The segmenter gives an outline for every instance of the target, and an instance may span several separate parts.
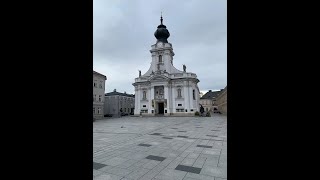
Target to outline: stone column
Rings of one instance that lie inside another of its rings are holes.
[[[193,100],[194,102],[193,97],[193,90],[192,85],[190,85],[188,86],[189,92],[189,108],[192,109],[193,109]]]
[[[188,83],[186,80],[184,83],[184,89],[183,87],[184,91],[184,109],[185,107],[184,113],[187,108],[188,112],[190,111],[189,104],[189,94],[188,87]]]
[[[135,89],[135,106],[134,113],[135,115],[139,115],[140,113],[140,93],[139,86],[136,86]]]
[[[152,110],[154,110],[154,107],[152,107],[152,101],[154,98],[154,86],[151,86],[150,94],[149,98],[149,102],[150,108],[149,113],[152,113]]]
[[[167,110],[167,115],[169,115],[170,111],[169,107],[170,109],[170,106],[169,101],[170,103],[169,98],[169,92],[168,85],[164,85],[164,99],[167,99],[167,105],[165,106],[168,106],[164,108]]]
[[[171,98],[172,102],[171,107],[171,113],[175,113],[176,111],[176,104],[175,99],[177,95],[176,96],[176,91],[177,91],[175,86],[172,86],[171,90],[172,94]]]

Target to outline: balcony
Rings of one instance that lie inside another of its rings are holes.
[[[164,95],[155,95],[155,99],[162,100],[160,99],[164,99]]]

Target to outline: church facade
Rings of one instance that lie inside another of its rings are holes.
[[[170,35],[170,34],[163,22],[162,15],[161,18],[161,23],[154,34],[157,40],[156,44],[152,45],[150,51],[152,56],[152,60],[150,68],[145,74],[141,75],[141,71],[139,71],[139,77],[135,78],[133,85],[135,89],[135,108],[134,115],[153,116],[159,115],[170,116],[194,116],[195,112],[199,110],[199,89],[197,84],[199,81],[196,74],[191,72],[186,72],[186,66],[183,64],[183,71],[176,69],[173,65],[173,58],[174,54],[172,44],[167,41]]]

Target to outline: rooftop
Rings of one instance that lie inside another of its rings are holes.
[[[199,99],[212,99],[217,97],[221,92],[221,90],[219,91],[214,91],[210,90]]]
[[[119,95],[120,96],[133,97],[134,99],[135,95],[133,94],[128,94],[124,92],[125,93],[118,92],[115,90],[112,92],[106,93],[105,96],[114,96]]]

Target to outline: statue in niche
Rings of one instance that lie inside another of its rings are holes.
[[[141,70],[139,70],[139,77],[141,77]]]
[[[186,72],[186,65],[183,64],[183,71]]]

